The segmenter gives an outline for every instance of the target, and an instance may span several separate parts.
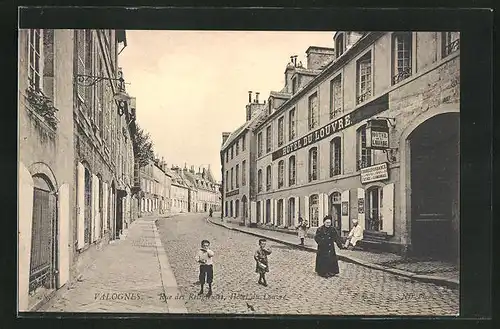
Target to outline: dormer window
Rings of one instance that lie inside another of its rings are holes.
[[[269,98],[268,103],[268,113],[271,114],[272,114],[273,106],[274,105],[273,98]]]
[[[335,46],[336,58],[340,57],[344,52],[345,51],[344,34],[345,33],[341,33],[337,35],[335,41]]]

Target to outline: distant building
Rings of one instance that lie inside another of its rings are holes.
[[[172,168],[167,170],[171,177],[172,178],[171,185],[170,195],[171,199],[171,213],[175,214],[178,213],[184,213],[188,212],[189,206],[189,197],[190,189],[185,180],[181,175],[182,170],[175,166],[172,166]]]

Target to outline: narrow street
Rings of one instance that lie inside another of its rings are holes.
[[[270,256],[270,273],[268,273],[268,287],[258,286],[253,255],[258,246],[258,238],[242,233],[236,232],[208,223],[204,214],[187,214],[157,221],[160,236],[188,312],[195,313],[275,314],[384,315],[456,315],[459,311],[459,291],[425,283],[413,281],[387,273],[344,262],[339,262],[341,274],[336,278],[326,279],[317,276],[314,271],[315,254],[269,241],[268,244],[274,252]],[[215,252],[214,265],[214,294],[210,299],[197,297],[199,286],[194,284],[198,278],[198,267],[194,257],[203,238],[211,241],[211,249]]]

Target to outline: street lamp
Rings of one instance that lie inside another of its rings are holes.
[[[131,98],[125,91],[125,85],[130,83],[125,83],[122,70],[119,68],[117,73],[119,77],[115,78],[91,75],[76,74],[74,78],[74,83],[80,86],[85,87],[91,87],[104,80],[117,82],[117,91],[113,96],[118,109],[118,113],[121,117],[128,108]]]

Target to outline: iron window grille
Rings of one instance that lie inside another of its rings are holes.
[[[457,32],[445,32],[444,35],[445,42],[444,51],[443,57],[445,57],[456,51],[460,49],[460,44],[459,33]]]
[[[395,84],[411,76],[412,72],[411,62],[412,58],[412,40],[411,33],[398,33],[394,35],[393,43],[394,42],[394,51],[393,55],[394,63],[394,70],[395,74],[392,78],[392,83]]]

